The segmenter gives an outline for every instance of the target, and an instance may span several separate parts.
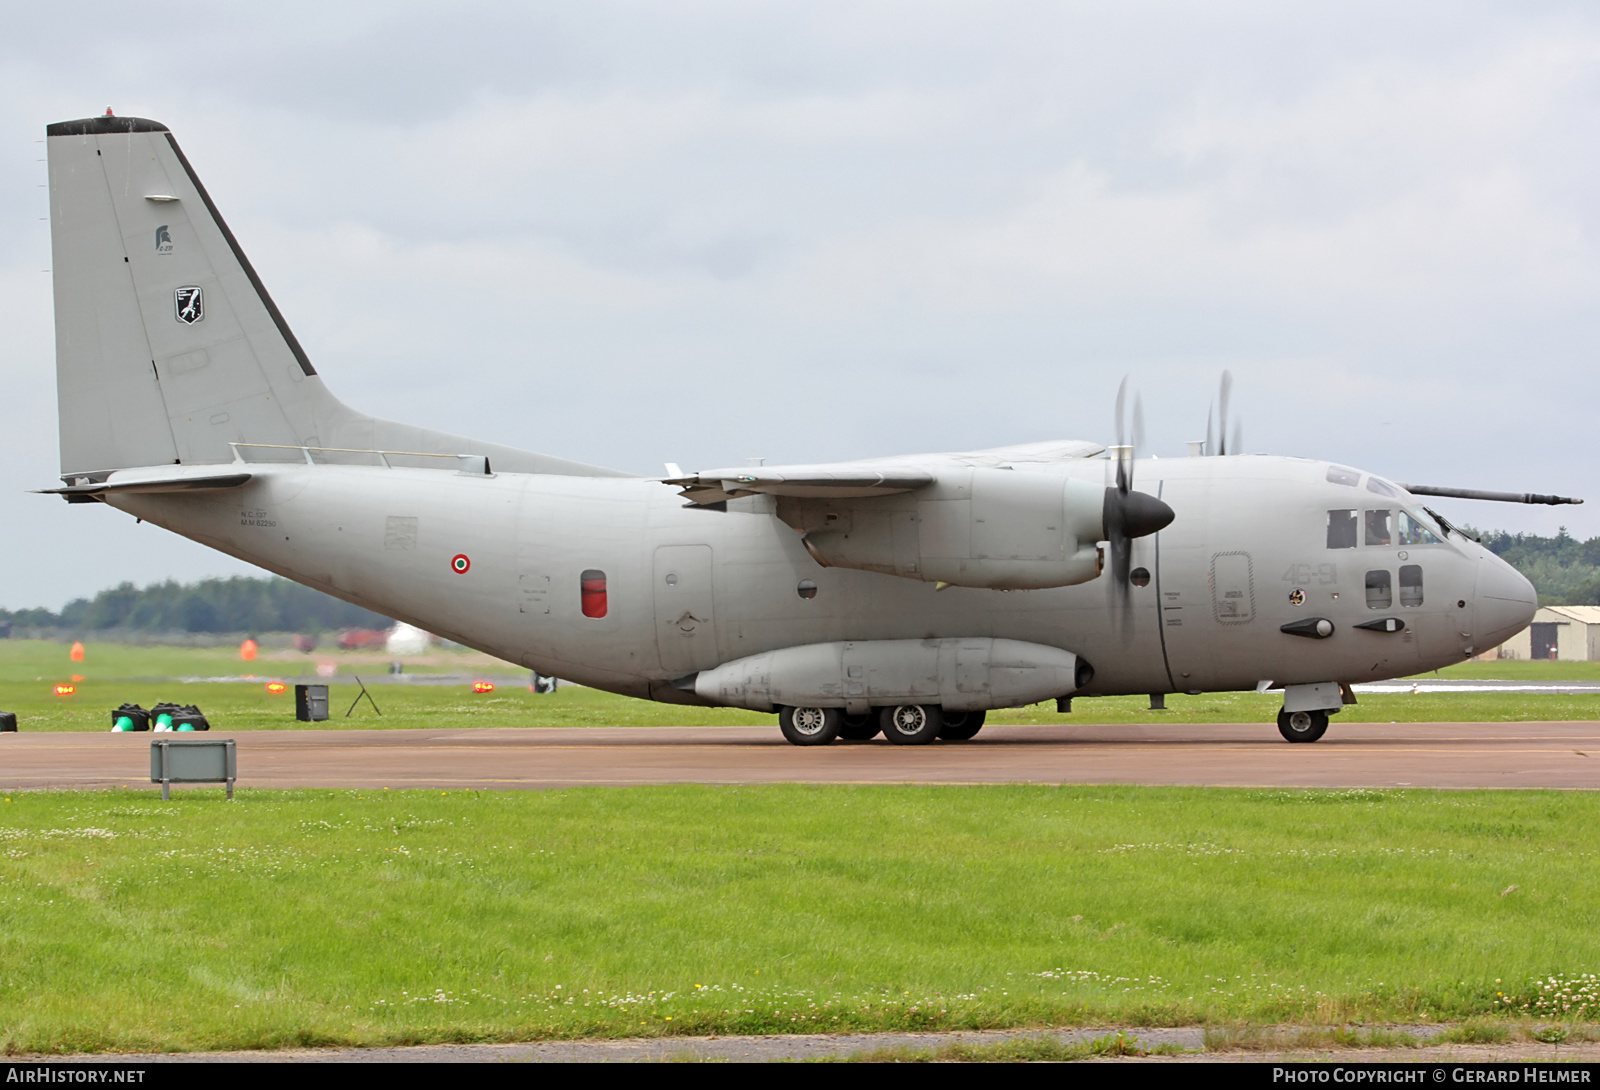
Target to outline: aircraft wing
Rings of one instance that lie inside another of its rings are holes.
[[[965,452],[938,453],[845,462],[713,469],[664,479],[664,483],[680,488],[689,505],[702,506],[724,502],[733,498],[761,494],[802,498],[865,498],[906,492],[932,484],[939,469],[963,467],[1004,468],[1054,464],[1091,457],[1107,449],[1101,444],[1079,440],[1055,440]]]

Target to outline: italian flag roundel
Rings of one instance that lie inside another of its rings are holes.
[[[471,564],[469,557],[464,554],[457,554],[452,558],[451,565],[454,572],[458,574],[464,574],[469,571]]]

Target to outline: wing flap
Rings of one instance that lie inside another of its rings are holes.
[[[814,499],[870,498],[908,492],[934,483],[938,469],[964,466],[997,468],[1054,464],[1091,457],[1107,449],[1103,445],[1081,440],[1056,440],[966,452],[943,453],[832,463],[724,468],[665,478],[664,483],[678,488],[691,506],[706,506],[745,496],[768,495]]]

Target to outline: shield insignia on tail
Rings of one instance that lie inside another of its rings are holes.
[[[183,286],[175,290],[175,307],[177,320],[183,323],[193,325],[204,318],[203,297],[201,288],[197,286]]]

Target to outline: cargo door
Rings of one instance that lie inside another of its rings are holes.
[[[714,620],[713,550],[709,545],[675,545],[658,547],[655,551],[653,569],[654,601],[658,650],[662,667],[675,677],[714,667],[720,663]]]

